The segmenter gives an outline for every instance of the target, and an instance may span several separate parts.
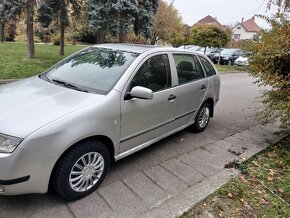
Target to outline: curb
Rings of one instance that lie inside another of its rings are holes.
[[[0,85],[8,84],[9,83],[14,82],[20,80],[18,79],[11,79],[7,80],[0,80]]]

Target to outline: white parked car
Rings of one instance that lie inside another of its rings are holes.
[[[241,56],[235,60],[234,64],[238,66],[249,66],[249,58],[247,57]]]

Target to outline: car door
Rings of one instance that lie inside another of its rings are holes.
[[[175,94],[172,88],[172,77],[169,59],[167,54],[161,54],[149,57],[143,62],[132,79],[127,85],[124,92],[130,92],[131,89],[136,86],[140,86],[148,88],[153,91],[153,99],[151,100],[136,99],[126,100],[126,94],[122,93],[124,97],[121,101],[121,120],[120,153],[123,153],[152,140],[165,134],[172,130],[172,122],[174,117],[174,113],[176,105],[175,98]]]
[[[195,55],[191,54],[173,54],[173,58],[175,63],[178,80],[178,85],[175,90],[176,92],[176,106],[175,119],[176,119],[175,123],[176,127],[187,124],[193,121],[196,113],[204,99],[208,85],[208,80],[205,75],[199,61]]]

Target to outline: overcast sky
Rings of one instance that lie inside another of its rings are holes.
[[[175,0],[174,3],[175,8],[178,10],[183,19],[183,22],[191,26],[199,20],[203,18],[208,15],[216,18],[221,24],[225,25],[234,24],[241,21],[244,16],[245,20],[250,18],[256,14],[266,14],[266,8],[268,0],[206,0]],[[256,23],[262,27],[268,27],[268,25],[263,21],[257,18]],[[172,2],[172,0],[164,0],[167,2]],[[268,11],[267,14],[271,14]]]

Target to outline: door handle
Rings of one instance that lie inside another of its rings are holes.
[[[205,84],[204,86],[203,84],[201,87],[201,90],[205,90],[206,88]]]
[[[168,101],[172,101],[176,99],[176,96],[172,94],[168,97]]]

